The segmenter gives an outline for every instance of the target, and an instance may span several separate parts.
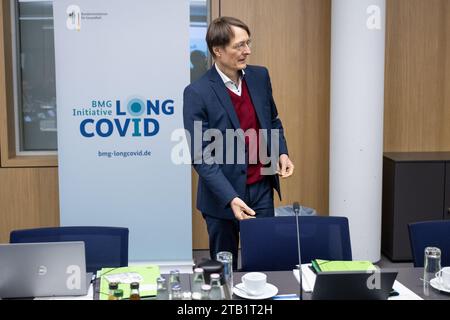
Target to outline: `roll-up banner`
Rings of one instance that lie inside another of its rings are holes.
[[[182,91],[189,81],[189,0],[183,0],[96,0],[54,1],[54,18],[58,121],[58,143],[61,226],[83,225],[128,227],[130,231],[129,256],[130,261],[192,261],[191,170],[188,165],[175,165],[171,159],[171,133],[182,126]]]

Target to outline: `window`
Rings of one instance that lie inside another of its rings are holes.
[[[15,1],[13,8],[13,19],[12,34],[16,44],[13,48],[13,65],[15,69],[13,73],[14,83],[14,95],[16,122],[16,155],[24,152],[47,151],[57,151],[56,111],[55,63],[52,1]]]
[[[208,21],[208,16],[207,12],[209,12],[206,0],[195,1],[191,1],[190,10],[190,48],[191,70],[191,82],[196,80],[202,76],[207,71],[208,67],[209,53],[205,39]]]
[[[57,118],[54,41],[53,24],[53,1],[25,0],[10,0],[12,45],[12,78],[13,82],[15,126],[14,131],[15,155],[56,154],[57,150]],[[209,8],[209,0],[190,0],[191,21],[190,26],[191,77],[192,81],[200,77],[207,70],[208,52],[205,40]]]

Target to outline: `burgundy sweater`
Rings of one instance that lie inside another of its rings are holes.
[[[246,135],[245,142],[246,148],[248,151],[248,156],[247,185],[253,184],[262,180],[261,171],[262,165],[258,158],[259,138],[259,133],[260,125],[255,110],[254,106],[251,100],[245,80],[243,78],[242,83],[242,92],[240,97],[227,88],[229,94],[240,123],[241,129],[245,132],[249,129],[254,129],[258,138],[255,146],[255,143],[249,146],[249,137]],[[249,159],[257,159],[257,164],[250,164]]]

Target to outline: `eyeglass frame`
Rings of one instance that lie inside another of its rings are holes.
[[[252,40],[250,39],[246,40],[248,41],[243,41],[235,45],[231,46],[231,48],[239,51],[242,52],[246,46],[250,49],[251,49],[252,44]]]

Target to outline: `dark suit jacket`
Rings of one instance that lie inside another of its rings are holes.
[[[229,204],[235,196],[244,199],[246,186],[247,172],[247,164],[226,164],[224,159],[224,164],[207,164],[203,162],[199,164],[194,163],[201,155],[202,150],[211,142],[204,142],[199,146],[198,150],[194,150],[194,121],[202,121],[201,129],[204,133],[207,129],[218,129],[225,135],[226,129],[240,129],[239,121],[227,89],[214,65],[205,75],[187,87],[184,92],[184,101],[183,112],[185,129],[189,132],[190,136],[191,157],[194,169],[198,172],[199,176],[197,199],[197,207],[203,214],[222,219],[235,219]],[[272,94],[271,83],[267,68],[248,65],[244,76],[261,128],[268,130],[267,146],[271,147],[270,134],[270,129],[279,129],[279,154],[287,154],[288,152],[281,121],[280,121]],[[281,198],[279,179],[277,175],[272,175],[273,185]],[[224,146],[223,155],[225,160],[227,151]],[[266,152],[270,155],[270,149]]]

